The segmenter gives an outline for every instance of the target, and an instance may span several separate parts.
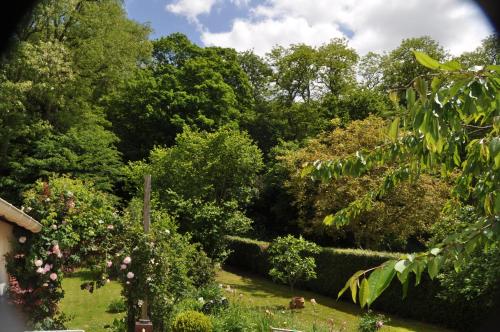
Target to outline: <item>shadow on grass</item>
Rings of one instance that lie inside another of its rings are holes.
[[[261,299],[279,297],[286,299],[290,299],[295,296],[305,297],[306,302],[313,298],[319,303],[327,307],[348,313],[354,315],[359,315],[362,311],[359,307],[353,304],[335,300],[329,297],[301,289],[296,289],[292,292],[288,286],[282,284],[274,283],[272,281],[265,279],[261,276],[256,274],[240,270],[236,268],[225,266],[224,270],[239,276],[242,283],[227,283],[232,287],[250,293],[252,297],[263,298]]]

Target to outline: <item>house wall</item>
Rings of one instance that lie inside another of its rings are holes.
[[[8,285],[8,278],[6,268],[6,261],[5,256],[9,251],[11,246],[11,242],[13,238],[12,228],[13,229],[12,224],[4,222],[5,221],[0,220],[0,296],[4,295],[6,289]]]

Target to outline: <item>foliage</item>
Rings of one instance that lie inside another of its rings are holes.
[[[194,130],[204,130],[212,132],[226,125],[236,125],[249,116],[251,106],[253,102],[248,78],[237,62],[237,54],[234,50],[213,47],[203,48],[198,47],[181,34],[177,33],[154,41],[152,62],[135,72],[133,78],[127,82],[124,88],[106,97],[109,118],[112,122],[114,130],[121,140],[120,149],[128,160],[139,160],[147,156],[150,150],[157,145],[172,145],[177,134],[181,133],[185,125]]]
[[[121,298],[113,301],[108,305],[107,312],[112,313],[118,313],[125,312],[127,309],[125,302]]]
[[[298,238],[288,235],[289,236],[276,238],[271,244],[268,250],[271,267],[269,274],[273,279],[278,280],[289,285],[292,291],[295,284],[299,281],[305,281],[316,278],[316,262],[314,256],[319,253],[320,249],[316,244],[305,240],[301,237]]]
[[[383,326],[386,323],[391,320],[385,318],[385,316],[381,314],[374,314],[371,310],[367,310],[369,311],[365,313],[361,316],[359,323],[358,330],[360,332],[374,332],[380,330]]]
[[[176,316],[172,324],[171,328],[173,332],[211,332],[213,329],[212,324],[210,318],[199,312],[195,311],[186,311]]]
[[[261,153],[246,134],[227,128],[223,128],[213,133],[186,131],[176,138],[176,146],[169,148],[156,148],[151,153],[149,163],[139,162],[130,165],[129,172],[134,179],[141,179],[143,174],[152,174],[154,191],[162,205],[167,208],[178,219],[181,232],[191,232],[194,241],[199,242],[210,258],[220,260],[226,256],[224,239],[225,235],[241,233],[249,229],[250,221],[243,213],[244,208],[256,194],[257,173],[262,167]]]
[[[452,285],[462,286],[463,281],[459,282],[460,277],[470,278],[470,276],[460,275],[448,286],[440,283],[441,277],[432,280],[425,275],[422,275],[419,285],[414,287],[415,277],[409,276],[412,282],[408,287],[406,299],[402,299],[400,286],[392,283],[377,300],[370,306],[374,309],[400,316],[438,324],[466,331],[481,323],[494,309],[487,301],[495,297],[494,288],[489,287],[492,293],[485,293],[486,297],[478,297],[472,301],[465,300],[462,292],[458,289],[453,289],[454,297],[447,298],[443,296],[447,290],[451,291]],[[352,249],[322,248],[320,253],[315,257],[317,278],[301,283],[301,287],[329,297],[335,298],[344,286],[346,280],[357,271],[363,271],[373,266],[378,266],[389,260],[397,259],[401,254],[366,250]],[[230,266],[269,278],[268,243],[244,238],[230,237],[230,248],[232,252],[225,263]],[[496,266],[496,261],[494,260],[482,266]],[[488,280],[493,280],[496,274],[488,272]],[[347,299],[346,294],[342,294],[342,298]],[[478,277],[477,281],[484,280]]]
[[[15,233],[16,240],[12,252],[7,259],[7,268],[12,278],[11,292],[15,301],[23,305],[23,309],[28,313],[28,324],[35,328],[62,328],[64,324],[64,317],[59,315],[58,304],[64,293],[61,288],[61,281],[64,271],[79,266],[91,265],[96,261],[103,260],[103,256],[116,245],[111,240],[113,233],[120,228],[120,221],[114,210],[115,200],[108,195],[98,191],[91,184],[65,177],[58,178],[54,177],[47,182],[39,181],[32,189],[25,193],[24,205],[26,210],[43,225],[41,233],[33,234],[23,228],[16,228]]]
[[[337,243],[370,249],[406,250],[407,245],[423,244],[428,240],[431,227],[439,216],[441,210],[448,196],[449,187],[445,181],[436,176],[422,174],[419,182],[399,185],[390,193],[374,201],[372,207],[361,212],[347,226],[340,229],[325,226],[322,221],[328,215],[346,208],[351,201],[379,187],[384,179],[384,173],[394,168],[391,164],[376,167],[359,177],[334,178],[330,182],[318,185],[303,177],[299,167],[305,163],[311,163],[318,159],[346,158],[360,149],[371,150],[385,141],[385,133],[386,121],[378,117],[371,116],[363,120],[350,122],[346,128],[337,128],[331,132],[310,140],[303,148],[285,153],[277,158],[288,174],[287,179],[283,185],[294,199],[294,203],[299,212],[299,226],[303,234],[320,239],[325,243]]]
[[[126,299],[127,309],[127,323],[129,330],[133,329],[135,322],[139,317],[141,307],[147,298],[150,318],[157,332],[165,330],[169,324],[174,306],[190,293],[193,288],[192,282],[188,275],[193,275],[191,258],[196,254],[197,247],[189,243],[189,237],[178,233],[174,222],[166,212],[158,208],[153,208],[151,229],[149,233],[144,233],[141,220],[140,206],[137,201],[132,203],[124,217],[127,226],[122,245],[122,249],[111,260],[113,266],[120,266],[119,277],[123,286],[123,295]]]
[[[122,2],[116,0],[94,1],[76,1],[72,0],[56,1],[43,0],[37,3],[32,14],[19,29],[15,38],[18,42],[10,53],[3,57],[0,66],[0,88],[2,96],[0,106],[0,192],[14,203],[18,202],[22,192],[40,178],[47,179],[50,173],[67,174],[93,180],[98,188],[110,191],[118,181],[121,158],[116,149],[117,137],[110,132],[101,103],[101,97],[120,87],[121,81],[127,79],[134,71],[138,61],[144,59],[150,49],[147,37],[149,29],[127,18]]]
[[[329,179],[344,175],[357,176],[365,174],[374,168],[391,163],[397,163],[398,169],[385,173],[383,183],[380,187],[357,199],[334,216],[326,217],[325,222],[339,226],[347,224],[361,212],[372,206],[375,201],[390,192],[398,183],[408,180],[417,181],[421,171],[439,171],[446,176],[456,173],[451,199],[446,208],[447,213],[460,208],[463,202],[473,206],[475,217],[467,221],[467,226],[448,236],[439,244],[433,246],[428,252],[406,255],[399,260],[392,260],[372,269],[358,272],[350,278],[340,294],[350,287],[354,299],[359,288],[360,306],[369,305],[385,290],[396,275],[403,285],[404,295],[409,283],[411,273],[415,274],[417,285],[424,270],[432,280],[447,262],[459,270],[470,260],[470,254],[477,248],[489,247],[497,242],[500,230],[498,217],[500,209],[497,177],[500,166],[498,112],[498,66],[489,66],[477,72],[462,70],[459,62],[440,63],[424,53],[415,51],[415,57],[423,65],[437,72],[430,85],[420,76],[415,79],[412,86],[406,90],[406,105],[401,107],[399,116],[394,119],[389,129],[387,142],[370,151],[359,151],[352,157],[343,160],[319,161],[305,170],[318,178]],[[397,101],[397,95],[392,95],[393,100]]]

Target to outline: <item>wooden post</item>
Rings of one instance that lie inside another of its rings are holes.
[[[147,233],[150,231],[150,216],[151,208],[150,204],[151,192],[151,175],[145,175],[144,182],[144,199],[143,218],[143,222],[144,232]],[[152,332],[153,328],[152,324],[148,316],[148,301],[146,297],[141,307],[141,315],[139,321],[136,322],[135,327],[135,332]]]

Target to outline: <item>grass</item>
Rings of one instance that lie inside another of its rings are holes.
[[[233,301],[239,301],[243,304],[261,312],[268,310],[273,315],[282,318],[282,327],[311,331],[314,324],[322,330],[328,331],[328,319],[332,320],[338,330],[341,326],[346,326],[346,331],[356,331],[358,323],[358,316],[361,312],[359,308],[353,304],[339,301],[307,291],[297,290],[292,294],[287,286],[275,284],[268,280],[258,276],[236,270],[221,270],[217,276],[217,281],[225,287],[228,285],[237,291],[228,293],[228,298]],[[431,332],[440,332],[451,331],[436,326],[412,320],[403,319],[393,316],[385,315],[392,320],[380,331],[395,332],[420,331]],[[305,308],[291,312],[287,307],[292,296],[303,296],[306,300]],[[314,298],[318,305],[312,305],[309,300]]]
[[[61,302],[61,311],[73,318],[66,324],[69,329],[82,329],[88,332],[105,332],[104,326],[112,323],[115,318],[121,318],[123,313],[114,314],[106,312],[108,305],[115,300],[120,299],[121,287],[119,283],[113,281],[101,288],[95,289],[93,293],[80,289],[81,283],[89,279],[89,275],[84,271],[80,271],[73,274],[69,277],[64,278],[62,285],[65,292],[65,296]]]
[[[322,331],[328,331],[328,319],[332,319],[337,331],[342,326],[346,327],[345,331],[356,331],[360,310],[356,305],[345,302],[338,302],[333,299],[310,292],[298,290],[292,294],[289,288],[283,285],[277,285],[268,280],[258,276],[234,270],[221,270],[217,275],[217,281],[225,286],[229,285],[236,292],[228,292],[229,301],[238,302],[244,306],[262,314],[267,310],[273,317],[273,321],[278,323],[283,327],[299,329],[303,331],[312,331],[313,323]],[[88,332],[105,332],[104,326],[111,323],[116,318],[121,318],[123,314],[114,314],[106,312],[109,304],[120,298],[121,286],[116,282],[111,282],[104,287],[95,290],[93,294],[80,290],[80,284],[89,279],[89,275],[83,270],[63,279],[63,286],[65,296],[61,303],[61,308],[64,313],[73,317],[66,326],[73,329],[83,329]],[[436,326],[416,321],[403,319],[388,315],[392,320],[380,331],[393,332],[421,331],[430,332],[442,332],[451,331]],[[291,311],[287,309],[291,296],[303,296],[307,301],[304,309]],[[318,304],[314,306],[309,302],[313,297]]]

